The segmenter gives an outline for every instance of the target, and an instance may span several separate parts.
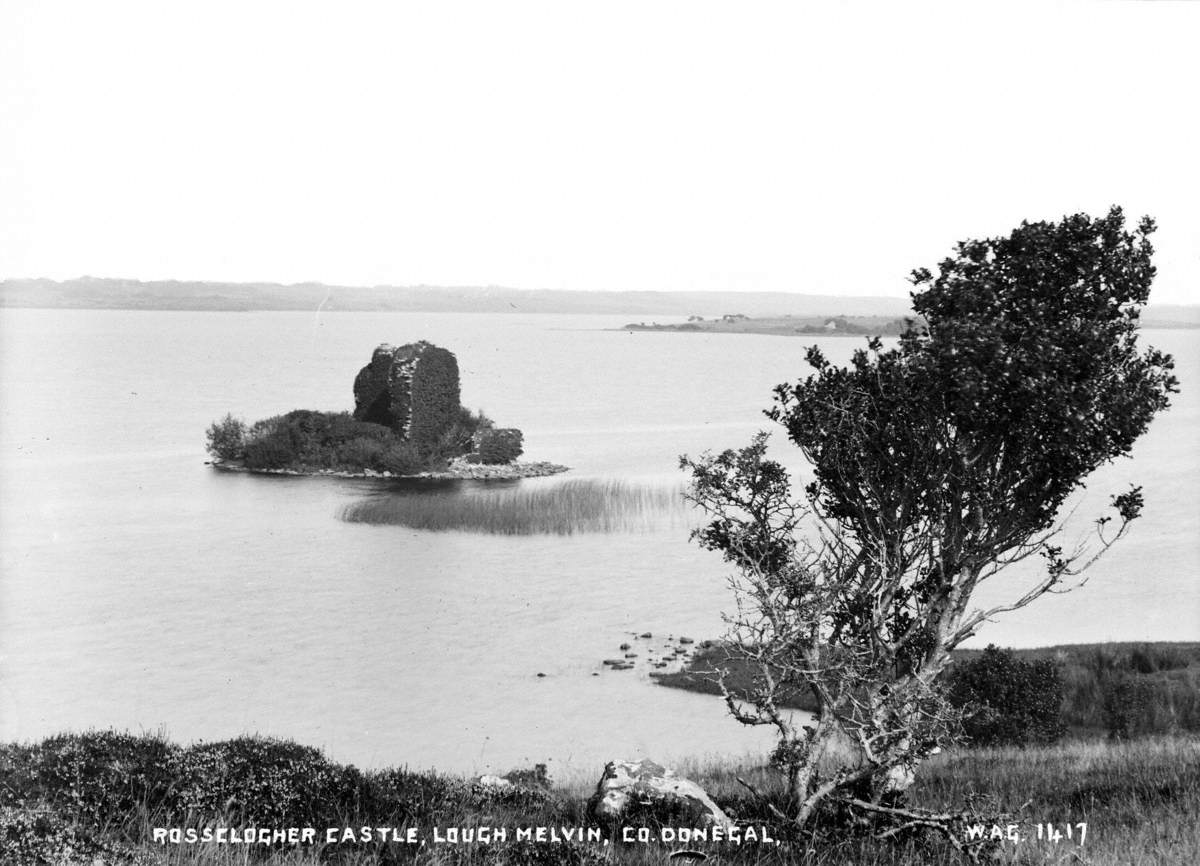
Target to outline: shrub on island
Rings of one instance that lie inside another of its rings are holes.
[[[243,462],[249,469],[266,470],[284,469],[296,462],[297,456],[287,436],[274,433],[251,441],[244,447]]]
[[[479,462],[486,464],[505,464],[513,462],[523,453],[523,436],[520,430],[513,428],[489,428],[476,434],[476,445],[475,450],[479,456]]]
[[[398,442],[390,446],[381,456],[379,461],[381,469],[397,475],[412,475],[417,474],[425,470],[426,462],[419,450],[415,445],[409,442]]]
[[[210,426],[207,431],[207,450],[214,456],[222,460],[231,460],[240,458],[244,450],[246,429],[244,422],[227,413],[224,417]]]

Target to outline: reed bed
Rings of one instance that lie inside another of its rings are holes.
[[[519,483],[391,493],[351,504],[343,509],[341,518],[349,522],[396,525],[427,531],[460,531],[506,535],[598,533],[646,531],[685,523],[691,508],[683,498],[681,487],[613,480],[574,479],[546,484]]]

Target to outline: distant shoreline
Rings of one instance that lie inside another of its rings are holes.
[[[632,323],[610,330],[705,334],[748,334],[813,337],[842,336],[899,336],[906,326],[906,319],[880,316],[783,316],[753,317],[742,315],[727,315],[716,319],[705,319],[694,315],[685,323]]]
[[[1200,693],[1195,689],[1200,680],[1200,641],[1113,641],[1012,649],[1014,656],[1021,661],[1051,660],[1062,673],[1063,702],[1061,715],[1069,730],[1077,735],[1102,736],[1107,733],[1113,706],[1126,705],[1139,734],[1164,734],[1177,730],[1200,731]],[[703,640],[681,669],[649,674],[656,685],[720,697],[717,672],[724,671],[728,687],[736,694],[746,694],[755,687],[755,678],[760,675],[756,664],[740,656],[721,640]],[[807,690],[797,689],[779,701],[782,707],[810,712],[818,710],[814,698]],[[984,651],[977,648],[959,648],[952,652],[952,664],[976,659]],[[1131,694],[1137,698],[1129,705]]]
[[[214,312],[377,312],[599,315],[721,319],[725,317],[876,318],[888,321],[914,315],[907,296],[808,294],[794,292],[683,291],[518,289],[499,286],[341,286],[310,282],[291,284],[261,282],[241,283],[189,280],[142,280],[83,277],[60,281],[40,278],[0,280],[0,309],[70,309]],[[1200,328],[1200,304],[1152,303],[1144,308],[1140,323],[1145,328]]]

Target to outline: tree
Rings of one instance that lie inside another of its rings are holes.
[[[964,732],[972,744],[981,746],[1010,745],[1022,746],[1033,743],[1050,743],[1059,739],[1065,731],[1061,716],[1064,683],[1052,659],[1021,660],[1011,651],[989,645],[980,655],[965,661],[952,663],[948,671],[948,697],[952,705],[965,709]]]
[[[709,514],[694,539],[733,563],[736,611],[728,616],[731,644],[757,664],[760,675],[750,695],[725,695],[730,711],[743,724],[774,726],[779,736],[774,759],[787,780],[787,796],[775,813],[804,826],[827,799],[911,822],[913,812],[884,806],[883,795],[958,730],[959,717],[936,681],[956,647],[991,617],[1080,584],[1074,578],[1125,532],[1143,505],[1138,487],[1113,497],[1115,516],[1097,518],[1095,539],[1066,551],[1056,543],[1056,514],[1091,471],[1125,453],[1177,389],[1171,357],[1136,344],[1139,305],[1146,303],[1153,274],[1150,218],[1128,232],[1120,208],[1103,217],[1071,216],[1059,222],[1023,223],[1007,237],[964,241],[934,272],[914,271],[913,319],[894,348],[872,337],[845,368],[830,364],[815,346],[806,355],[814,373],[795,384],[779,385],[768,416],[782,425],[812,469],[803,497],[793,497],[788,471],[767,456],[767,436],[761,433],[747,448],[680,461],[691,474],[690,497]],[[1045,561],[1041,579],[1007,603],[984,610],[970,608],[972,592],[1016,562],[1039,556]],[[811,692],[818,707],[813,725],[801,726],[781,707],[781,698],[800,688]]]
[[[220,460],[232,460],[241,457],[244,450],[246,431],[246,424],[228,413],[221,419],[213,423],[206,431],[206,449],[214,457]]]

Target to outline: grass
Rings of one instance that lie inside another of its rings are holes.
[[[512,535],[624,532],[651,529],[683,521],[689,510],[678,488],[611,480],[573,479],[554,483],[481,484],[387,493],[347,506],[340,516],[350,522],[397,525],[428,531],[460,531]]]
[[[182,748],[157,737],[102,732],[54,737],[37,744],[0,746],[0,863],[130,866],[137,864],[279,866],[414,864],[661,864],[676,846],[659,844],[535,843],[515,840],[515,827],[596,827],[587,814],[588,783],[554,787],[536,770],[510,774],[517,786],[501,791],[485,789],[467,779],[395,769],[364,772],[326,760],[318,751],[282,741],[251,738]],[[1025,841],[1001,846],[996,862],[1015,864],[1085,864],[1089,866],[1192,866],[1200,846],[1200,739],[1175,736],[1115,744],[1078,742],[1028,749],[966,749],[940,755],[923,765],[910,795],[910,804],[935,809],[956,808],[973,795],[985,795],[1001,811],[1025,810],[1014,819]],[[816,838],[797,838],[778,846],[692,844],[710,854],[710,863],[929,866],[960,863],[959,855],[945,842],[932,837],[911,837],[892,844],[827,825]],[[412,827],[429,840],[433,827],[508,827],[507,841],[481,845],[325,844],[279,846],[158,843],[153,838],[154,827],[256,827],[333,827]],[[770,792],[774,777],[757,759],[712,757],[677,768],[699,782],[728,813],[746,822],[761,823],[766,810],[736,781],[739,776]],[[1037,840],[1038,823],[1074,827],[1072,840]],[[1078,844],[1078,823],[1087,823],[1087,841]],[[661,823],[650,817],[632,823],[656,828]],[[786,827],[771,832],[785,840]]]

